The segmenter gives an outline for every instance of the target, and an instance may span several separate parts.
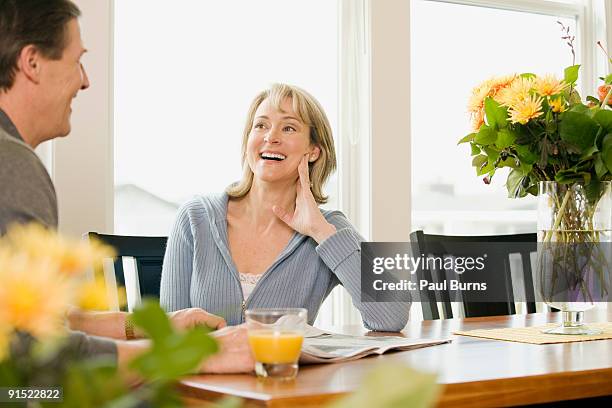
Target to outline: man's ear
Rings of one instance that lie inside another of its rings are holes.
[[[308,160],[309,162],[313,162],[317,160],[320,155],[320,147],[317,145],[313,145],[309,153]]]
[[[40,77],[42,60],[42,56],[40,52],[36,46],[32,45],[28,45],[22,49],[18,57],[17,66],[19,70],[25,75],[27,79],[37,84],[40,82]]]

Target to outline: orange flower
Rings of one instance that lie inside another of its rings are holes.
[[[542,96],[550,96],[559,94],[566,88],[570,85],[556,78],[552,75],[549,74],[542,77],[536,77],[534,83],[534,88],[537,93]]]
[[[538,117],[542,115],[542,97],[536,97],[535,95],[531,95],[525,99],[518,102],[513,105],[509,108],[510,120],[513,123],[517,123],[526,124],[530,120]]]
[[[496,96],[504,89],[511,85],[516,78],[516,75],[506,75],[508,76],[495,77],[485,81],[478,86],[472,89],[472,93],[469,99],[467,108],[472,118],[472,128],[477,131],[483,123],[484,125],[484,102],[486,97],[490,97],[496,99]]]
[[[598,92],[599,100],[600,100],[602,104],[604,100],[610,90],[611,85],[602,85],[598,87]],[[611,96],[608,100],[607,104],[612,107],[612,98]]]

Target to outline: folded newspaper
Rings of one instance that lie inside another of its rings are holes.
[[[403,351],[447,343],[452,339],[412,339],[396,336],[355,336],[332,333],[323,331],[310,326],[306,331],[299,363],[305,364],[342,362],[355,360],[373,354],[380,355],[390,350]]]

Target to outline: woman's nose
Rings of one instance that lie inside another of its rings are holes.
[[[273,128],[266,134],[265,138],[264,136],[264,141],[268,143],[275,144],[279,143],[280,142],[280,138],[277,131]]]

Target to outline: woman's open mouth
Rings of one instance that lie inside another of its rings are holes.
[[[278,162],[282,161],[286,159],[286,156],[282,154],[278,153],[268,152],[263,152],[259,155],[263,160],[270,161],[274,161]]]

